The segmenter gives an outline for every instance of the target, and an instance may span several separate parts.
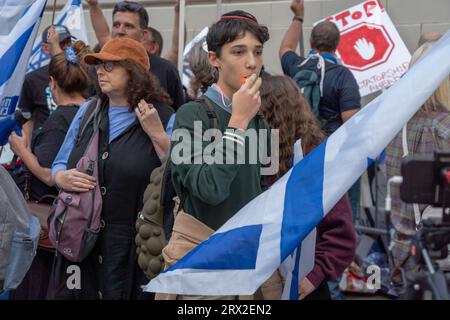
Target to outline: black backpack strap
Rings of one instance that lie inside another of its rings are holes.
[[[214,107],[211,102],[207,97],[203,96],[197,101],[204,107],[204,109],[208,116],[210,123],[209,128],[218,128],[217,116],[215,111]]]
[[[95,98],[89,101],[88,102],[88,106],[86,110],[80,123],[80,124],[77,137],[77,142],[79,141],[88,125],[95,115],[95,111],[97,104],[98,99]]]
[[[197,100],[203,107],[208,116],[209,120],[209,128],[217,129],[218,128],[218,124],[217,117],[214,107],[211,102],[207,97],[203,96]],[[180,204],[178,208],[178,212],[182,209],[188,193],[187,189],[184,189],[183,194],[180,198]]]
[[[340,65],[336,63],[330,62],[325,59],[325,72],[327,72],[333,69],[340,67],[342,65]]]

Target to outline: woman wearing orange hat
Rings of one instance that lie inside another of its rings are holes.
[[[71,126],[52,168],[52,176],[57,185],[65,191],[84,192],[91,190],[99,183],[102,196],[102,219],[104,223],[92,252],[79,264],[81,277],[79,285],[68,288],[67,281],[72,274],[67,272],[67,267],[73,264],[60,255],[55,260],[49,292],[49,298],[64,299],[126,299],[147,298],[139,287],[147,282],[144,273],[138,268],[134,244],[136,215],[142,207],[144,190],[148,183],[151,172],[161,164],[160,159],[168,153],[170,142],[164,130],[172,113],[170,97],[161,89],[157,80],[148,73],[149,65],[148,56],[143,46],[135,40],[124,38],[119,38],[108,41],[99,53],[86,55],[85,63],[95,66],[98,78],[98,96],[100,101],[95,110],[89,102],[81,106]],[[75,169],[78,160],[82,157],[94,130],[93,118],[99,119],[98,182],[93,177]],[[96,117],[88,117],[91,112]]]

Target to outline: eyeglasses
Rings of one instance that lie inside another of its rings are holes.
[[[119,10],[125,10],[130,11],[137,12],[143,8],[139,3],[124,1],[120,1],[122,2],[118,2],[115,6],[114,11]]]
[[[113,71],[114,67],[117,63],[112,61],[105,61],[97,60],[96,64],[95,65],[95,70],[97,71],[102,64],[104,69],[106,72],[110,72]]]

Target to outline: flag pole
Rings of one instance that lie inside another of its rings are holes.
[[[303,24],[302,22],[300,29],[299,47],[300,52],[300,56],[304,57],[304,45],[303,28]]]
[[[303,27],[300,35],[299,44],[300,56],[304,57],[304,46],[303,31]]]
[[[185,41],[184,37],[185,33],[185,23],[186,5],[186,1],[184,0],[180,0],[179,7],[180,5],[179,11],[180,9],[179,18],[178,49],[178,68],[181,78],[183,74],[183,72],[184,45]]]
[[[219,20],[222,14],[222,0],[216,0],[216,10],[217,8],[216,16],[217,14],[216,20]]]
[[[55,24],[54,23],[55,16],[56,6],[56,0],[54,0],[53,7],[52,19],[51,22],[52,20],[51,25]]]

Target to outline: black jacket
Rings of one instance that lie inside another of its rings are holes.
[[[137,265],[136,250],[134,242],[136,217],[143,204],[143,194],[149,182],[151,171],[161,164],[150,139],[137,120],[109,144],[109,129],[108,108],[106,102],[101,109],[102,119],[99,126],[100,133],[99,140],[99,183],[101,187],[103,198],[102,218],[105,222],[105,227],[101,229],[98,239],[92,253],[79,265],[82,271],[81,290],[63,291],[58,293],[54,298],[107,299],[128,299],[141,298],[145,296],[140,287],[148,282],[144,274]],[[75,145],[69,158],[67,169],[74,168],[86,149],[93,131],[92,121]],[[172,113],[170,107],[160,103],[153,103],[165,128]],[[68,264],[66,260],[60,268],[61,273]]]

